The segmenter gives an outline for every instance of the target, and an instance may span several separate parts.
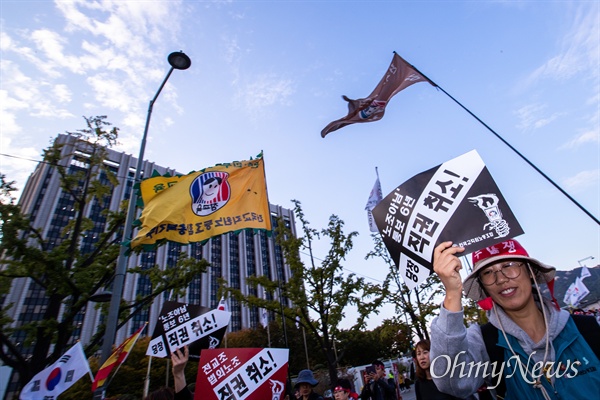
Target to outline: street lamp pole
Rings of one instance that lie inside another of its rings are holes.
[[[106,327],[103,342],[100,365],[102,365],[111,355],[117,329],[120,304],[122,296],[128,259],[127,250],[126,246],[121,246],[120,252],[117,261]],[[150,100],[144,132],[141,142],[139,155],[134,178],[134,184],[140,180],[148,130],[154,104],[174,69],[185,70],[191,66],[191,61],[189,57],[182,52],[173,52],[168,57],[168,61],[171,67],[152,100]],[[135,216],[137,196],[133,187],[129,199],[128,209],[122,238],[122,242],[130,241],[132,239],[133,227],[132,226]],[[94,391],[94,400],[99,400],[104,399],[106,386],[104,385]]]
[[[284,334],[284,340],[286,348],[289,348],[288,341],[285,318],[283,300],[281,284],[280,272],[278,268],[276,266],[278,278],[279,300],[281,310],[282,320],[282,326]],[[283,270],[282,269],[281,274],[283,274]]]
[[[594,257],[593,256],[589,256],[580,260],[578,260],[578,263],[580,267],[586,266],[585,265],[584,263],[582,266],[582,261],[584,261],[590,259],[594,259]]]

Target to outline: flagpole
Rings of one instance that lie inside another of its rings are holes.
[[[150,373],[152,360],[152,356],[149,356],[148,366],[147,371],[147,373],[144,385],[143,396],[144,400],[148,395],[149,391],[150,377]]]
[[[90,368],[89,367],[89,363],[88,365],[88,373],[91,379],[92,383],[94,382],[94,377],[92,372]],[[80,343],[80,340],[77,340],[77,343]],[[85,356],[85,351],[84,353],[84,358]],[[82,353],[83,351],[83,347],[82,348]],[[86,359],[87,361],[87,356]],[[84,345],[80,345],[82,346]]]
[[[520,157],[540,174],[557,189],[576,205],[579,208],[597,223],[600,225],[600,221],[579,203],[556,183],[521,153],[514,147],[472,112],[447,92],[415,67],[398,55],[403,61],[420,74],[432,85],[440,90],[479,122]]]
[[[302,326],[302,330],[304,343],[305,352],[307,365],[307,369],[310,369],[309,360],[309,358],[307,346],[306,335],[304,326]]]
[[[267,315],[267,327],[266,325],[267,331],[268,341],[268,345],[269,349],[271,347],[271,343],[270,330],[268,318],[268,313]]]

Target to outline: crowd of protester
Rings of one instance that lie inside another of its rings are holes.
[[[431,323],[431,340],[422,340],[414,347],[412,360],[416,373],[414,377],[396,368],[386,369],[383,362],[376,360],[363,371],[362,383],[343,378],[333,383],[322,393],[317,393],[318,381],[310,369],[300,371],[284,400],[402,400],[402,394],[410,390],[413,380],[416,400],[482,400],[515,396],[519,398],[551,400],[565,395],[573,396],[575,388],[583,393],[579,398],[584,399],[587,395],[600,392],[600,368],[598,338],[600,334],[600,308],[560,310],[551,290],[549,299],[543,296],[539,286],[553,281],[555,269],[529,256],[525,250],[515,239],[498,244],[494,251],[489,248],[473,254],[473,269],[464,281],[459,274],[462,264],[458,256],[465,248],[445,242],[436,247],[434,254],[434,268],[446,291],[439,315]],[[526,354],[544,364],[567,361],[573,353],[591,365],[579,379],[562,379],[558,375],[547,379],[539,379],[529,386],[527,377],[516,374],[501,379],[497,388],[489,390],[490,383],[477,376],[458,380],[439,371],[447,370],[449,360],[458,359],[468,362],[502,361],[511,355]],[[188,348],[184,347],[171,355],[174,388],[162,388],[149,394],[145,400],[191,400],[194,396],[186,384],[184,370],[189,357]],[[488,324],[465,327],[462,300],[463,293],[487,311]],[[442,360],[433,370],[432,359],[440,355]]]

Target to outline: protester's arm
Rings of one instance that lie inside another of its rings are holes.
[[[174,389],[176,393],[181,392],[187,385],[184,371],[189,357],[189,350],[187,346],[184,346],[183,351],[180,349],[176,349],[171,355],[173,378],[174,376]]]
[[[484,382],[482,377],[474,375],[477,368],[470,369],[471,362],[484,362],[489,361],[479,326],[472,326],[467,330],[464,324],[464,318],[461,300],[462,296],[462,282],[459,272],[463,265],[456,255],[465,249],[461,247],[453,247],[451,242],[444,242],[437,246],[434,252],[434,270],[438,275],[444,286],[446,293],[444,301],[440,308],[440,314],[432,321],[431,330],[431,346],[430,353],[432,378],[439,391],[461,398],[465,398],[474,393]]]

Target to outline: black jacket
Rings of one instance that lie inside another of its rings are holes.
[[[396,400],[396,391],[393,385],[390,385],[384,377],[379,379],[365,385],[360,395],[360,399],[365,400]]]

